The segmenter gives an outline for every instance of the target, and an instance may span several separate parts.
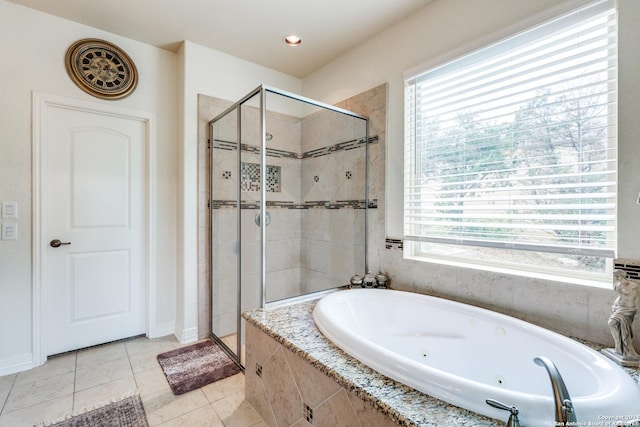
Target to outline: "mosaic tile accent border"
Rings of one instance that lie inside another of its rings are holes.
[[[344,200],[342,201],[310,201],[301,203],[297,203],[286,201],[267,201],[267,207],[271,209],[295,209],[299,210],[312,209],[365,209],[365,200]],[[212,200],[209,206],[213,209],[229,209],[237,207],[237,200]],[[260,209],[260,205],[259,201],[241,201],[241,209]],[[378,206],[378,199],[369,200],[368,209],[376,209]]]
[[[358,139],[347,141],[330,146],[325,147],[313,150],[302,154],[302,158],[308,158],[319,157],[332,154],[339,151],[345,151],[355,149],[365,144],[365,140],[364,138]],[[369,144],[377,143],[379,139],[377,135],[369,138]]]
[[[618,259],[614,259],[614,269],[622,270],[626,272],[628,278],[633,279],[640,280],[640,260]]]
[[[385,249],[396,250],[403,250],[403,239],[396,239],[386,238],[385,241]]]
[[[267,157],[300,159],[318,157],[332,154],[339,151],[345,151],[359,148],[365,144],[365,139],[361,138],[339,143],[329,146],[313,150],[303,153],[298,153],[270,148],[267,148]],[[229,151],[233,151],[237,149],[237,143],[229,141],[219,140],[214,140],[213,149],[220,149]],[[240,150],[255,154],[261,153],[259,147],[243,143]],[[375,135],[368,138],[369,144],[374,144],[379,142],[379,136]]]

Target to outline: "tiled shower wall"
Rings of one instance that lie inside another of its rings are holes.
[[[385,83],[337,103],[336,106],[355,112],[369,118],[369,136],[374,139],[374,143],[369,144],[368,166],[369,170],[367,184],[369,188],[369,200],[371,204],[368,213],[368,226],[367,230],[368,240],[368,270],[374,273],[380,271],[380,263],[379,250],[383,245],[385,234],[385,220],[384,216],[385,210],[385,166],[387,109],[387,95],[388,85]]]
[[[300,249],[302,259],[301,286],[304,293],[345,285],[351,276],[364,273],[364,247],[365,237],[364,228],[366,175],[366,129],[363,121],[328,110],[322,110],[305,117],[301,122],[302,132],[301,203],[310,207],[302,212],[302,244]]]
[[[268,132],[274,136],[267,144],[268,153],[267,164],[280,168],[280,191],[266,191],[271,222],[267,229],[267,300],[275,300],[321,289],[344,285],[354,273],[364,274],[364,218],[365,152],[364,135],[354,129],[353,120],[320,111],[302,118],[269,112],[267,118]],[[236,259],[233,250],[237,224],[235,204],[238,181],[235,130],[219,135],[211,145],[214,152],[213,253],[215,264],[223,267],[210,272],[208,243],[209,229],[208,208],[209,174],[207,122],[231,105],[230,101],[199,95],[199,121],[199,334],[202,338],[210,333],[209,319],[211,300],[216,305],[214,318],[219,330],[235,330]],[[384,176],[383,164],[386,117],[386,84],[342,102],[338,106],[369,117],[369,187],[371,204],[369,209],[370,237],[369,263],[372,271],[377,271],[378,262],[376,244],[381,217],[375,208],[383,192],[380,176]],[[243,191],[242,230],[243,284],[253,283],[257,286],[243,286],[243,310],[259,305],[259,228],[254,223],[259,194],[255,191]],[[243,108],[243,143],[257,140],[259,133],[258,110]],[[244,145],[241,162],[248,164],[260,164],[258,147]],[[216,295],[211,295],[209,288],[209,274],[213,274]]]

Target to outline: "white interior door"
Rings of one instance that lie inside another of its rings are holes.
[[[41,232],[42,262],[41,267],[44,346],[46,354],[50,355],[145,333],[145,258],[145,155],[146,127],[144,122],[136,119],[50,105],[42,119],[41,140]]]

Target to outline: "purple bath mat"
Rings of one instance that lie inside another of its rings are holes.
[[[214,341],[204,341],[192,345],[167,352],[158,355],[157,359],[164,372],[170,386],[175,395],[180,395],[240,372],[240,369]]]

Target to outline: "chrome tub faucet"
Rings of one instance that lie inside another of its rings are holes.
[[[540,366],[545,367],[549,375],[553,392],[555,405],[555,420],[557,426],[565,426],[569,423],[573,423],[577,422],[575,411],[569,393],[563,380],[556,366],[549,358],[542,356],[538,356],[533,359],[536,364]]]

